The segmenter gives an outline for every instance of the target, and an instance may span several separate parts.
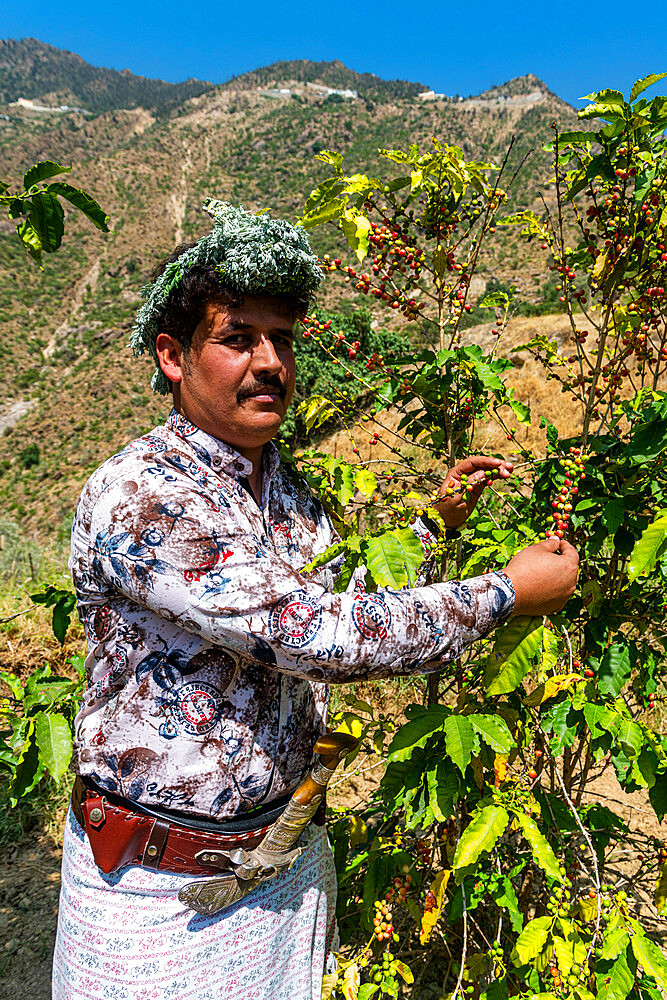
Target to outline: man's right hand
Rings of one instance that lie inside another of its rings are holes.
[[[519,551],[510,561],[504,571],[511,580],[515,590],[516,600],[513,615],[546,615],[560,611],[574,592],[577,583],[579,556],[574,547],[567,541],[552,537]]]

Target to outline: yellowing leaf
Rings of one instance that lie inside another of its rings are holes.
[[[326,398],[320,395],[314,395],[303,401],[299,406],[297,412],[303,419],[306,425],[307,432],[317,428],[327,420],[340,412],[338,408]]]
[[[524,704],[529,707],[534,707],[555,696],[565,689],[569,688],[577,682],[583,679],[581,674],[575,673],[567,674],[549,678],[539,686],[524,699]]]
[[[498,787],[506,780],[508,760],[508,755],[496,755],[494,759],[494,764],[495,786]]]
[[[402,961],[395,960],[395,967],[396,971],[403,979],[406,983],[411,984],[414,982],[414,977],[412,972],[408,966]]]
[[[598,903],[596,897],[583,897],[578,901],[576,909],[581,921],[588,922],[596,919],[598,910]]]
[[[421,919],[421,925],[420,942],[422,945],[426,944],[430,937],[431,933],[441,914],[445,891],[451,874],[451,870],[445,869],[438,874],[430,887],[427,897],[426,904],[427,908],[425,909]],[[429,907],[429,900],[431,896],[433,905]]]
[[[542,681],[551,674],[557,664],[561,649],[561,641],[558,635],[552,629],[544,627],[542,641],[542,651],[541,660],[539,664],[539,680]]]
[[[321,998],[321,1000],[330,1000],[336,985],[338,977],[337,973],[323,976]]]
[[[336,731],[350,734],[356,738],[360,738],[364,727],[363,720],[351,713],[345,712],[343,720],[338,726]]]
[[[349,818],[348,823],[349,837],[350,847],[354,849],[360,844],[367,842],[368,838],[367,826],[364,820],[356,814],[352,814]]]
[[[345,971],[343,978],[342,989],[345,1000],[357,1000],[360,983],[360,975],[358,963],[352,963]]]
[[[602,251],[598,256],[592,271],[592,278],[594,282],[599,283],[602,278],[607,265],[607,251]]]

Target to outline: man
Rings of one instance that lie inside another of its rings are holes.
[[[310,823],[302,837],[303,854],[289,871],[280,872],[218,915],[201,917],[178,900],[187,883],[220,874],[210,857],[228,860],[223,850],[254,848],[310,768],[314,742],[325,728],[327,684],[434,669],[514,613],[544,613],[561,608],[576,586],[577,556],[571,546],[553,539],[520,552],[503,573],[398,592],[363,593],[363,574],[356,573],[345,593],[333,593],[338,563],[306,576],[299,569],[336,540],[331,525],[302,480],[281,466],[271,439],[280,427],[294,389],[293,327],[320,283],[321,273],[303,232],[287,224],[209,201],[214,230],[191,247],[180,248],[153,282],[133,333],[135,351],[151,350],[157,362],[153,388],[173,393],[174,408],[167,422],[104,463],[85,486],[74,523],[71,566],[88,643],[88,687],[77,721],[76,768],[79,775],[65,834],[60,918],[54,961],[54,998],[146,1000],[236,998],[302,1000],[318,997],[334,934],[335,874],[323,827]],[[485,469],[509,475],[510,464],[476,456],[450,472],[453,482],[470,473],[474,492],[442,500],[445,524],[460,525],[483,488]]]

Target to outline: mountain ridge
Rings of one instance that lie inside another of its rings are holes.
[[[427,83],[398,79],[387,80],[371,72],[361,73],[346,66],[341,60],[315,61],[304,59],[278,61],[231,77],[217,84],[192,78],[176,83],[136,74],[128,69],[117,70],[93,65],[75,53],[32,38],[0,39],[0,103],[14,103],[20,98],[32,100],[63,97],[62,103],[78,105],[94,114],[140,107],[164,114],[179,103],[213,90],[243,91],[273,86],[283,82],[316,83],[334,90],[355,90],[361,99],[377,102],[414,98],[432,91]],[[484,100],[525,95],[539,91],[561,101],[540,78],[530,72],[476,94],[468,95],[468,99]],[[442,99],[461,100],[459,95],[438,94]]]
[[[192,94],[150,89],[130,74],[101,79],[98,101],[115,105],[91,116],[71,108],[58,115],[0,101],[0,176],[16,185],[29,165],[44,158],[74,164],[69,182],[90,192],[111,216],[113,233],[105,237],[69,211],[63,248],[38,272],[26,257],[8,221],[0,227],[0,332],[4,353],[0,372],[2,447],[0,458],[0,503],[7,517],[44,537],[70,516],[82,483],[99,461],[163,418],[167,401],[154,398],[148,387],[150,362],[132,358],[126,344],[142,287],[155,264],[179,243],[199,238],[210,227],[201,202],[209,195],[289,219],[297,218],[310,191],[329,174],[315,154],[325,148],[340,150],[347,170],[390,177],[397,166],[377,157],[378,148],[430,147],[434,137],[462,149],[466,158],[501,164],[514,137],[503,183],[521,170],[507,213],[526,207],[541,214],[553,201],[552,166],[541,144],[550,139],[548,123],[557,118],[563,128],[581,127],[574,110],[530,74],[477,97],[421,96],[423,84],[393,83],[349,71],[338,61],[317,64],[306,61],[277,64]],[[489,280],[520,285],[522,298],[543,302],[547,254],[534,244],[526,248],[515,230],[507,230],[479,256],[479,294]],[[350,311],[369,302],[332,274],[319,299],[325,308]],[[58,103],[74,104],[83,79],[81,63],[75,63],[79,76],[62,75],[60,91],[35,92],[35,99],[56,104],[58,92],[73,96]],[[315,252],[340,254],[339,232],[323,226],[311,232]],[[26,467],[21,457],[36,442],[39,461]],[[131,108],[114,106],[127,95],[147,100]],[[119,77],[128,90],[115,90]],[[396,328],[395,317],[381,324]],[[357,91],[357,98],[336,91]]]
[[[191,79],[175,84],[134,74],[129,69],[117,70],[94,66],[75,53],[52,46],[37,39],[0,39],[0,102],[9,103],[21,98],[36,99],[51,95],[57,100],[59,94],[69,98],[58,103],[77,104],[94,113],[142,106],[167,111],[177,103],[202,93],[214,85],[208,82]]]

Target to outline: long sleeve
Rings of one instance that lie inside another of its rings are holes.
[[[264,494],[258,506],[241,485],[253,466],[235,450],[173,413],[168,421],[105,462],[87,482],[76,510],[70,564],[88,647],[86,666],[88,683],[76,722],[76,768],[94,784],[137,801],[206,816],[232,816],[291,792],[309,768],[314,743],[326,725],[327,683],[431,670],[508,617],[514,602],[511,582],[501,573],[462,582],[419,586],[409,591],[364,593],[361,576],[354,575],[347,593],[333,594],[339,564],[335,561],[307,577],[300,570],[335,540],[331,524],[303,481],[284,471],[270,445],[264,452]]]
[[[501,573],[400,591],[330,593],[322,584],[304,575],[282,558],[267,533],[250,532],[229,507],[212,512],[209,500],[186,484],[171,484],[167,503],[161,489],[142,489],[140,504],[119,479],[102,491],[91,514],[91,558],[95,571],[126,597],[168,621],[219,646],[298,677],[336,683],[365,678],[386,677],[437,668],[440,661],[457,657],[466,646],[505,620],[513,610],[514,597],[511,582]]]

